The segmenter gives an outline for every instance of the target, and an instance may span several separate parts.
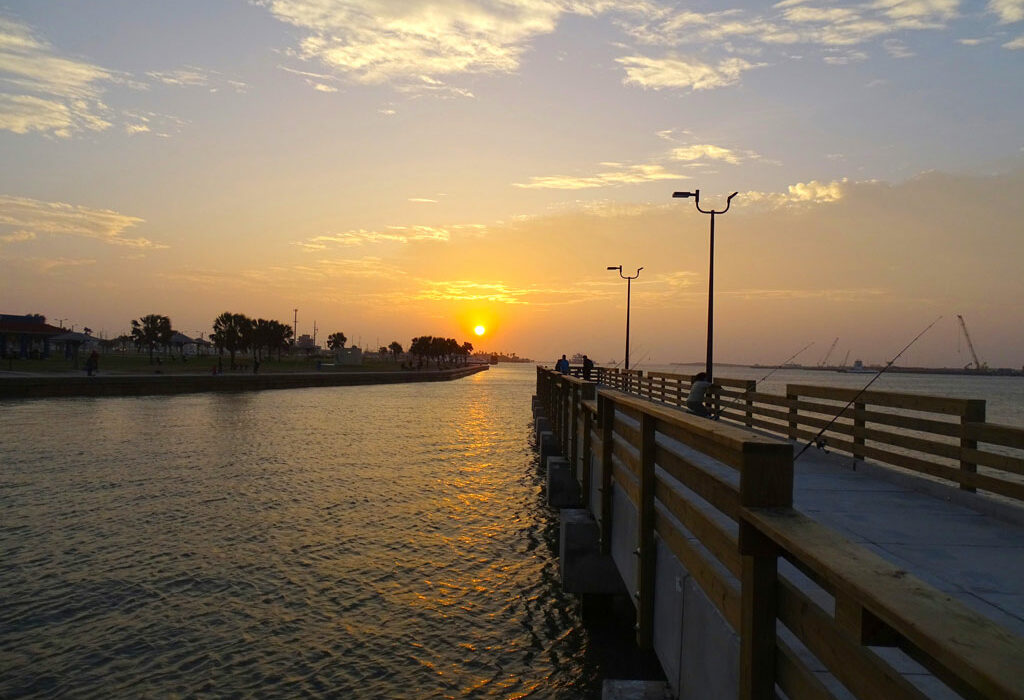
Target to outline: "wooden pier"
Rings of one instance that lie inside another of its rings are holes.
[[[594,382],[537,368],[538,444],[550,453],[551,478],[568,473],[569,483],[548,485],[571,508],[562,509],[563,582],[569,590],[592,587],[588,572],[614,570],[635,602],[637,643],[656,652],[674,697],[809,698],[1024,698],[1024,429],[985,423],[984,402],[866,391],[845,411],[856,391],[791,384],[784,397],[759,393],[753,382],[715,378],[720,387],[710,398],[723,420],[701,418],[683,410],[691,376],[596,369]],[[794,455],[839,413],[826,434],[828,454],[811,448],[794,464]],[[592,551],[584,552],[588,519],[593,533]]]

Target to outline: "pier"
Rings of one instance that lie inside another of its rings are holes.
[[[720,379],[709,401],[722,418],[716,422],[685,411],[691,376],[598,369],[593,382],[538,367],[535,406],[538,448],[548,471],[548,501],[559,510],[562,583],[567,591],[589,595],[629,595],[636,613],[636,644],[655,653],[667,679],[661,689],[605,690],[620,697],[665,692],[675,698],[1024,698],[1024,470],[1024,429],[986,423],[984,401],[789,384],[784,395],[761,394],[753,381]],[[821,449],[803,447],[817,438]]]

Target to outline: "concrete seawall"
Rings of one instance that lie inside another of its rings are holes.
[[[0,378],[0,399],[19,399],[88,396],[124,396],[210,392],[228,392],[302,388],[440,381],[453,380],[489,369],[487,365],[476,365],[450,369],[434,370],[379,372],[318,372],[221,375],[106,375],[90,377],[80,376],[26,376]]]

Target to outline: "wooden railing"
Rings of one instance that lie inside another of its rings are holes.
[[[725,419],[804,442],[815,440],[824,427],[821,445],[857,458],[914,472],[958,486],[965,491],[985,491],[1024,502],[1024,428],[987,423],[984,399],[958,399],[897,392],[871,391],[797,384],[787,385],[785,396],[758,392],[754,381],[715,377],[715,386],[709,393],[707,405]],[[594,368],[594,379],[614,388],[677,407],[684,407],[692,381],[692,375]]]
[[[538,368],[537,393],[580,485],[584,504],[599,520],[602,552],[610,554],[636,602],[638,643],[651,647],[655,625],[668,623],[654,618],[658,549],[666,546],[740,638],[740,698],[773,698],[779,688],[790,699],[843,697],[832,692],[837,684],[861,698],[922,698],[928,695],[899,672],[899,660],[875,647],[895,647],[918,662],[956,693],[969,698],[1024,698],[1024,642],[942,593],[792,509],[793,444],[722,421],[712,421],[596,383]],[[622,381],[663,398],[672,378],[615,373]]]

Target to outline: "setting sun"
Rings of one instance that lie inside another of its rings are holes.
[[[481,336],[485,333],[486,329],[485,327],[481,325],[477,325],[474,329],[474,331],[477,336]]]

